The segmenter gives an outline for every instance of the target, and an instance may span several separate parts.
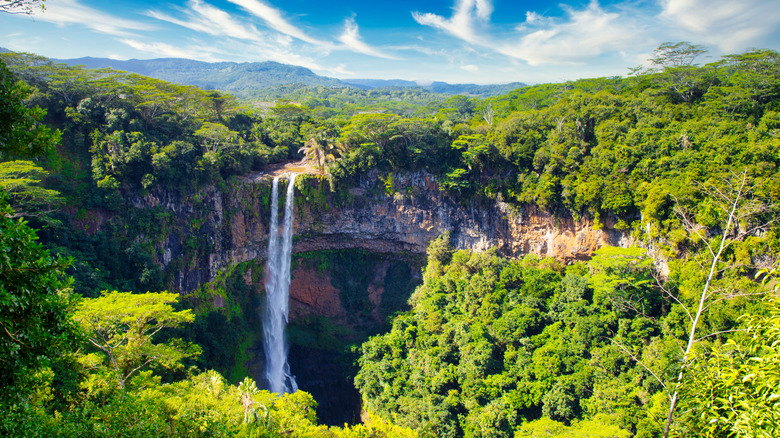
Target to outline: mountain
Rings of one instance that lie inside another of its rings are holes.
[[[270,61],[247,63],[223,62],[213,63],[177,58],[165,58],[145,60],[117,60],[102,58],[85,57],[84,58],[57,60],[70,65],[82,65],[88,68],[109,68],[136,73],[176,83],[192,85],[207,89],[217,89],[241,95],[253,90],[293,83],[301,83],[312,85],[346,87],[347,85],[336,79],[320,76],[303,67],[288,65]]]
[[[342,80],[318,75],[306,68],[269,61],[248,63],[222,62],[213,63],[175,58],[117,60],[105,58],[82,57],[84,58],[56,60],[69,65],[82,65],[88,68],[109,68],[136,73],[168,81],[196,86],[207,89],[217,89],[248,97],[251,92],[281,85],[296,84],[345,88],[352,87],[367,90],[390,87],[421,88],[429,92],[445,94],[464,94],[480,96],[496,96],[526,85],[518,82],[497,85],[451,84],[439,81],[426,84],[405,80],[356,79]]]
[[[479,85],[475,84],[450,84],[445,82],[435,81],[431,83],[423,83],[415,81],[402,80],[398,79],[392,80],[370,79],[344,79],[345,83],[365,89],[370,89],[392,87],[418,87],[431,92],[445,94],[464,94],[482,96],[493,96],[505,94],[515,89],[525,87],[527,84],[515,82],[504,84]]]

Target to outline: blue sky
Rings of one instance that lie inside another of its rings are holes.
[[[27,51],[54,58],[109,57],[116,59],[178,57],[210,61],[273,61],[304,66],[322,75],[343,78],[407,79],[424,82],[438,80],[454,83],[556,82],[587,77],[626,75],[628,68],[644,63],[658,45],[668,41],[689,41],[709,49],[709,60],[754,48],[780,49],[780,0],[536,0],[398,0],[391,2],[364,0],[175,0],[147,1],[125,0],[46,0],[46,9],[31,16],[0,13],[0,46],[17,51]]]

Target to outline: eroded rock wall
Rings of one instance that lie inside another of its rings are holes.
[[[628,234],[612,228],[609,222],[597,230],[589,218],[556,217],[533,206],[515,209],[503,202],[476,200],[464,203],[439,190],[435,176],[425,172],[394,174],[390,191],[376,171],[361,176],[356,186],[338,196],[331,194],[325,181],[311,178],[300,180],[305,190],[297,190],[293,253],[333,249],[361,248],[378,253],[424,253],[430,241],[446,231],[450,231],[455,248],[482,251],[495,246],[502,255],[517,257],[530,253],[554,257],[565,262],[589,258],[594,251],[605,245],[626,246],[631,243]],[[170,211],[175,215],[178,225],[166,240],[158,244],[158,260],[164,267],[179,260],[173,267],[173,288],[185,294],[214,279],[227,267],[245,261],[265,258],[268,234],[270,177],[261,175],[237,181],[227,193],[209,187],[196,194],[179,195],[160,191],[132,199],[136,207],[159,207]],[[192,254],[192,235],[199,239],[195,255],[182,262],[189,241]]]

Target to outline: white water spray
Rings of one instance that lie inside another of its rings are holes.
[[[266,305],[263,323],[265,360],[265,377],[268,382],[270,391],[280,394],[296,392],[298,388],[295,379],[291,374],[287,359],[288,347],[285,335],[285,330],[288,319],[291,251],[292,246],[293,210],[294,182],[296,174],[289,174],[284,217],[281,231],[278,222],[278,177],[274,178],[272,186],[272,196],[267,265],[265,275]]]

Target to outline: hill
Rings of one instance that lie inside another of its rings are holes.
[[[207,89],[216,89],[244,96],[254,95],[256,91],[286,85],[295,84],[341,88],[359,88],[365,90],[391,87],[398,88],[420,88],[425,91],[442,94],[465,94],[477,96],[494,96],[506,93],[526,85],[518,82],[497,85],[451,84],[438,81],[422,85],[414,81],[401,80],[357,79],[343,80],[317,75],[308,68],[269,61],[247,63],[221,62],[213,63],[176,58],[116,60],[105,58],[84,57],[72,59],[62,59],[57,61],[70,65],[82,65],[88,68],[109,68],[136,73],[172,82],[196,86]]]
[[[404,88],[421,88],[426,91],[436,93],[457,95],[462,94],[487,97],[500,95],[508,93],[516,89],[527,86],[527,84],[519,82],[515,82],[504,84],[478,85],[476,84],[450,84],[445,82],[437,81],[429,83],[396,79],[392,80],[368,79],[347,79],[342,82],[368,90],[379,88],[397,87]]]
[[[343,87],[348,86],[338,80],[317,75],[307,68],[283,64],[271,61],[248,63],[222,62],[214,63],[175,58],[167,58],[144,60],[133,59],[129,60],[115,60],[104,58],[85,57],[81,58],[58,60],[69,65],[83,65],[88,68],[109,68],[136,73],[172,82],[196,86],[207,89],[216,89],[242,95],[250,91],[285,84],[300,83],[311,85]]]

